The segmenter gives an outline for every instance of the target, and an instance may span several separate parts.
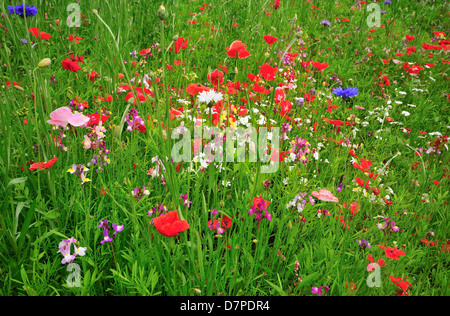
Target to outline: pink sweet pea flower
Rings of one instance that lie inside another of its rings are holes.
[[[319,192],[315,191],[314,191],[311,193],[312,195],[320,200],[328,202],[339,202],[338,198],[333,195],[329,190],[324,189],[320,189]]]
[[[81,113],[72,113],[72,110],[68,107],[61,107],[50,113],[51,120],[47,121],[49,124],[66,127],[69,123],[73,126],[77,127],[86,125],[89,121],[90,117],[86,116]]]

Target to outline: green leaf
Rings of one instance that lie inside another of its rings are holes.
[[[8,183],[7,187],[9,187],[11,185],[17,184],[25,182],[28,178],[29,177],[22,177],[13,179]]]
[[[46,213],[45,214],[43,219],[55,219],[60,216],[60,213],[54,210],[52,211],[50,211]]]
[[[274,288],[281,296],[286,296],[286,294],[281,287],[267,280],[265,280],[268,284]]]
[[[26,236],[35,212],[37,201],[38,200],[34,200],[29,209],[25,217],[24,223],[22,224],[22,228],[20,234],[18,238],[18,250],[20,251],[23,247],[26,237]]]

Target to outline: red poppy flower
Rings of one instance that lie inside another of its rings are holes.
[[[263,200],[265,203],[265,208],[266,208],[270,205],[271,201],[264,200],[261,196],[261,195],[258,197],[254,197],[253,200],[253,204],[257,210],[258,208],[259,210],[259,205]]]
[[[140,102],[144,102],[148,101],[148,98],[141,92],[140,91],[136,91],[136,95],[138,98]],[[132,91],[130,91],[125,97],[125,101],[127,102],[132,98],[134,98],[134,95]],[[137,102],[135,99],[133,104],[136,105],[137,103]]]
[[[398,260],[399,260],[399,257],[405,255],[405,252],[401,250],[398,250],[395,246],[395,248],[390,247],[386,247],[385,252],[386,256],[391,259]]]
[[[95,82],[96,77],[97,77],[101,74],[94,72],[96,71],[92,71],[89,75],[89,79],[91,82]]]
[[[107,95],[106,97],[102,97],[98,96],[99,97],[93,97],[100,101],[104,101],[111,102],[113,101],[113,99],[112,95]],[[95,99],[94,102],[96,102]]]
[[[223,72],[216,69],[216,70],[208,74],[208,76],[207,76],[210,83],[215,86],[222,84],[224,80],[223,77]]]
[[[415,37],[413,36],[411,36],[407,34],[406,36],[406,40],[409,41],[411,41],[415,39]]]
[[[14,82],[12,82],[14,86],[20,86],[21,84],[22,83],[17,83],[13,81]],[[9,81],[7,81],[6,84],[9,88],[11,86],[11,82]]]
[[[450,39],[444,39],[446,40],[442,40],[437,43],[442,46],[446,46],[450,45]]]
[[[400,277],[396,277],[390,276],[391,281],[397,286],[401,288],[402,290],[403,291],[397,294],[402,296],[407,295],[408,295],[408,287],[412,286],[411,285],[411,283],[407,282],[406,279],[407,277],[402,278]]]
[[[73,72],[77,72],[77,71],[81,70],[81,68],[78,63],[68,58],[67,58],[62,61],[62,65],[64,69],[69,70]]]
[[[101,121],[103,125],[107,120],[108,120],[110,116],[106,116],[101,114],[91,114],[90,117],[90,122],[89,120],[88,125],[98,125],[100,122]]]
[[[139,54],[143,56],[148,54],[150,52],[151,48],[146,48],[148,49],[144,49],[139,52]]]
[[[375,263],[373,258],[369,253],[367,257],[367,258],[370,262],[371,263],[367,265],[367,271],[370,272],[375,269],[373,263]],[[383,267],[386,265],[384,259],[380,258],[379,258],[376,263],[378,266]]]
[[[290,152],[288,151],[283,151],[279,152],[279,149],[274,149],[272,154],[270,158],[271,161],[277,162],[284,161],[284,158],[288,156],[289,156]]]
[[[424,243],[428,246],[433,246],[436,244],[432,241],[430,241],[425,238],[423,238],[419,240]]]
[[[407,48],[407,55],[410,55],[416,51],[416,48],[413,46],[411,46]]]
[[[354,180],[358,183],[357,184],[363,187],[365,183],[363,180],[358,177],[359,178],[357,178]]]
[[[232,224],[232,220],[228,217],[225,215],[224,214],[220,223],[220,227],[225,231],[229,228],[230,228]],[[218,220],[214,220],[214,227],[216,227],[216,226],[219,222]],[[211,220],[208,221],[208,226],[211,226]]]
[[[81,37],[75,36],[71,34],[70,34],[67,39],[69,40],[67,41],[71,41],[77,44],[81,43],[80,42],[79,40],[80,40],[84,39]]]
[[[49,168],[59,159],[54,156],[52,159],[46,162],[34,163],[29,167],[30,170],[45,169]]]
[[[356,202],[352,202],[352,204],[351,202],[348,208],[350,211],[351,215],[355,216],[356,214],[360,209],[360,205]],[[346,205],[347,205],[347,203],[343,204]]]
[[[31,27],[33,28],[29,28],[28,30],[32,35],[38,39],[50,39],[52,36],[44,32],[38,31],[40,30],[35,27]]]
[[[276,76],[277,68],[271,67],[270,65],[266,64],[264,64],[260,69],[259,74],[267,81],[274,81]]]
[[[424,69],[424,68],[417,65],[413,65],[413,66],[405,70],[411,74],[419,74],[422,69]]]
[[[183,114],[183,106],[179,107],[181,108],[176,109],[172,108],[169,110],[169,114],[172,119],[175,119],[182,116]]]
[[[241,40],[236,40],[228,47],[226,47],[227,51],[227,56],[232,58],[236,58],[243,59],[248,57],[252,55],[247,51],[247,46],[240,41]]]
[[[303,95],[304,99],[307,101],[312,102],[315,98],[315,96],[308,93],[307,93]]]
[[[361,164],[359,166],[357,163],[353,163],[353,167],[359,169],[364,172],[369,172],[369,167],[372,166],[372,161],[368,160],[366,160],[362,158],[361,160]]]
[[[286,118],[287,120],[291,120],[291,117],[286,116],[286,114],[290,112],[292,108],[292,104],[289,100],[285,100],[281,102],[280,103],[281,111],[279,112],[280,116]]]
[[[278,38],[273,36],[267,35],[262,37],[264,38],[264,39],[271,47],[272,45],[272,44],[278,40]]]
[[[357,158],[359,157],[355,154],[354,150],[350,150],[349,153],[351,155]]]
[[[251,74],[252,73],[247,73],[247,78],[251,81],[253,82],[254,81],[258,82],[260,78],[259,76]]]
[[[340,126],[344,124],[344,122],[340,120],[329,120],[329,123],[334,125],[336,126]]]
[[[285,101],[284,100],[286,96],[283,89],[284,88],[278,87],[275,89],[275,93],[274,100],[275,104],[277,104],[283,101]]]
[[[186,230],[190,227],[186,220],[179,220],[179,216],[177,211],[171,211],[163,215],[157,217],[153,219],[153,223],[156,229],[163,235],[169,237],[173,237]]]
[[[178,54],[179,53],[181,49],[186,49],[187,47],[188,41],[189,40],[182,37],[178,37],[177,41],[173,42],[174,52]]]
[[[436,31],[431,34],[441,37],[443,37],[447,34],[445,33],[440,31]]]
[[[256,81],[253,86],[253,90],[256,92],[264,94],[269,94],[270,92],[270,90],[266,89],[262,86],[258,85],[258,84]]]
[[[329,64],[325,62],[324,63],[316,62],[312,62],[311,64],[317,69],[321,71],[329,66]]]
[[[196,95],[204,91],[207,91],[211,89],[207,87],[200,84],[196,84],[192,83],[186,87],[186,90],[191,96]]]
[[[422,43],[422,48],[424,48],[426,50],[433,50],[431,49],[437,50],[441,50],[441,46],[434,45],[425,43]]]
[[[276,0],[270,4],[273,6],[274,10],[277,10],[279,8],[280,4],[280,0]]]

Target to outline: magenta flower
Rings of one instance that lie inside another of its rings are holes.
[[[109,224],[107,219],[103,220],[101,220],[99,225],[98,226],[98,227],[103,228],[104,237],[102,241],[99,243],[103,244],[106,242],[112,242],[118,233],[122,232],[124,228],[124,225],[118,225],[115,223],[112,224],[112,227],[114,231],[112,236],[110,236],[110,232],[111,228]]]
[[[180,194],[180,199],[183,199],[183,205],[187,205],[188,208],[190,208],[190,206],[192,202],[193,201],[189,201],[188,198],[188,194]]]
[[[72,238],[62,240],[59,244],[58,247],[60,249],[56,252],[62,254],[63,258],[61,262],[63,264],[69,263],[70,264],[76,257],[77,256],[84,256],[87,249],[87,247],[77,247],[76,245],[78,244],[75,238],[71,237]],[[74,246],[74,250],[75,250],[73,254],[71,254],[71,247],[72,243]]]
[[[312,287],[312,289],[311,293],[313,294],[317,294],[318,296],[322,296],[322,288],[324,288],[324,291],[323,295],[325,295],[330,289],[328,285],[324,286],[326,287],[321,286],[319,287]]]

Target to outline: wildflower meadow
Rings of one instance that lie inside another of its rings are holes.
[[[3,0],[0,4],[0,296],[158,296],[235,298],[215,308],[230,310],[269,310],[272,306],[264,298],[286,296],[446,296],[450,294],[449,150],[450,60],[450,5],[447,1],[383,0],[376,1],[328,0],[159,1],[147,0]],[[204,306],[186,303],[170,306],[177,310],[199,310]],[[260,301],[239,303],[244,298],[258,297]]]

